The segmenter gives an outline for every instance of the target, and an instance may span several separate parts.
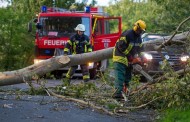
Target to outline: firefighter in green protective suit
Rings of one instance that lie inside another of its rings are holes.
[[[133,29],[124,31],[121,35],[117,42],[116,42],[113,53],[113,57],[115,80],[115,87],[116,91],[113,96],[113,98],[120,99],[122,99],[123,98],[122,93],[122,91],[126,92],[126,89],[124,89],[129,87],[129,82],[131,81],[132,75],[132,68],[131,64],[133,63],[134,59],[136,60],[135,56],[141,53],[141,42],[142,44],[141,34],[145,31],[146,27],[146,25],[144,21],[140,20],[138,20],[134,25]]]
[[[85,53],[90,52],[92,52],[92,47],[89,41],[89,37],[84,34],[85,28],[86,27],[82,24],[78,24],[76,28],[75,27],[76,34],[70,37],[70,41],[69,39],[65,46],[64,51],[64,55],[68,55],[68,52],[71,52],[72,55],[77,54]],[[90,81],[88,80],[90,79],[89,72],[87,64],[81,64],[80,66],[82,71],[83,77],[84,82]],[[71,66],[66,75],[66,77],[70,83],[70,80],[74,74],[78,67],[78,65],[74,66]]]

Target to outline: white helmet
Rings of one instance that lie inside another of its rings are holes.
[[[76,28],[75,27],[75,31],[85,31],[85,26],[82,24],[78,24]]]

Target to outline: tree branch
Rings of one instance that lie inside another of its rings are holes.
[[[190,20],[190,15],[189,17],[182,21],[178,26],[173,34],[168,40],[164,42],[160,45],[155,47],[155,50],[159,51],[160,49],[161,51],[161,48],[168,44],[173,38],[177,33],[178,32],[180,27],[186,22],[189,20]]]
[[[114,113],[109,111],[106,109],[102,107],[97,106],[90,102],[85,102],[85,101],[73,98],[69,98],[62,95],[59,95],[46,88],[46,90],[48,93],[49,94],[56,97],[70,101],[76,102],[86,106],[92,107],[94,109],[102,111],[109,115],[114,115]]]

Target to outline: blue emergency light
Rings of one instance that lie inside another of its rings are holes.
[[[41,8],[41,12],[45,13],[46,11],[47,13],[47,7],[46,6],[42,6]]]
[[[85,8],[85,12],[88,13],[90,13],[90,6],[86,6]]]

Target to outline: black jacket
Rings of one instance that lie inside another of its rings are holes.
[[[116,43],[113,53],[113,62],[118,62],[122,63],[126,65],[128,65],[128,62],[132,60],[135,55],[135,54],[139,54],[141,50],[141,45],[142,41],[141,36],[136,34],[135,31],[131,30],[127,30],[125,31],[124,31],[121,35],[119,39]]]
[[[83,34],[84,35],[80,36],[78,34],[74,34],[76,35],[71,36],[67,43],[66,44],[64,48],[64,53],[67,53],[67,55],[70,50],[71,54],[79,54],[83,53],[90,52],[92,51],[92,47],[89,41],[89,37]]]

